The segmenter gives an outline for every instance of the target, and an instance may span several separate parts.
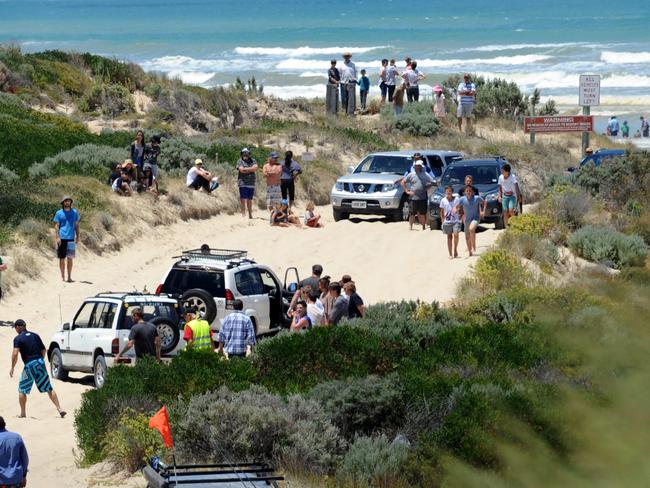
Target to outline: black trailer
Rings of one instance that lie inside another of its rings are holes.
[[[147,488],[172,488],[176,487],[191,488],[280,488],[277,482],[285,479],[277,474],[273,468],[264,463],[213,464],[168,466],[161,463],[154,463],[155,468],[149,465],[143,468],[142,473],[147,483]]]

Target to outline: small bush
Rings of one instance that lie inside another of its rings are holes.
[[[525,234],[536,238],[540,238],[546,235],[550,229],[552,224],[551,221],[548,217],[536,214],[527,213],[515,216],[508,220],[508,232],[515,234]]]
[[[18,225],[17,230],[21,236],[32,249],[36,249],[47,246],[51,248],[53,241],[52,237],[50,234],[50,228],[46,223],[29,218],[24,220]]]
[[[480,289],[494,291],[498,291],[514,287],[528,285],[530,280],[530,274],[522,265],[518,258],[514,255],[504,250],[491,250],[481,255],[475,265],[471,278]]]
[[[135,107],[133,99],[127,88],[119,84],[96,84],[87,91],[79,102],[79,107],[82,112],[93,112],[100,111],[103,115],[114,117],[121,114],[130,113],[134,111]]]
[[[432,104],[427,102],[407,104],[399,117],[394,116],[391,106],[384,108],[382,115],[388,120],[391,127],[399,131],[403,131],[412,136],[424,136],[431,137],[437,134],[440,128],[439,121],[434,117],[432,109]]]
[[[106,180],[112,167],[124,160],[127,154],[126,150],[117,148],[92,144],[82,144],[71,149],[60,153],[55,156],[48,157],[41,163],[35,164],[29,169],[29,173],[32,178],[44,178],[67,175],[82,175],[94,177],[102,181]]]
[[[573,252],[586,259],[595,262],[602,263],[615,268],[621,268],[627,266],[642,265],[648,253],[648,245],[638,235],[626,235],[608,227],[588,226],[575,232],[569,239],[569,245]]]
[[[159,455],[164,448],[163,442],[159,432],[148,427],[150,414],[139,413],[127,408],[120,416],[116,423],[108,431],[103,441],[104,454],[105,458],[131,473],[136,471],[148,462],[149,458],[155,455]]]
[[[501,249],[512,252],[516,255],[532,261],[538,264],[543,270],[548,272],[555,265],[559,262],[560,255],[557,246],[546,239],[517,231],[514,231],[509,227],[507,232],[503,233],[498,240],[498,245]]]
[[[17,182],[19,176],[13,171],[5,167],[0,165],[0,185]]]
[[[392,443],[384,434],[371,437],[358,437],[350,446],[339,468],[338,477],[342,482],[350,484],[355,487],[387,487],[400,480],[403,467],[409,453],[409,448],[401,443]]]
[[[540,213],[553,221],[560,226],[564,226],[570,230],[574,230],[580,228],[585,222],[585,217],[592,207],[591,201],[588,195],[571,186],[565,185],[556,185],[546,194],[541,204]]]

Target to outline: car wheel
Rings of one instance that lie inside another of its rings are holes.
[[[341,220],[345,220],[349,219],[349,213],[336,210],[333,210],[333,218],[335,222],[337,222]]]
[[[209,323],[212,323],[216,317],[217,313],[216,302],[207,290],[195,288],[196,289],[191,289],[182,294],[180,300],[183,307],[193,307],[197,310],[201,317]]]
[[[62,354],[58,347],[52,351],[50,358],[50,366],[51,376],[55,379],[62,381],[65,381],[68,377],[68,371],[63,367]]]
[[[100,354],[95,358],[93,370],[94,384],[97,389],[102,388],[105,383],[108,369],[105,360],[104,356]]]
[[[440,220],[433,218],[432,217],[429,221],[430,229],[433,230],[440,230],[441,228],[441,224]]]
[[[410,212],[410,203],[408,199],[403,198],[398,209],[394,215],[394,220],[398,222],[403,222],[409,220]]]
[[[178,326],[171,321],[162,317],[158,317],[151,320],[151,323],[156,326],[161,342],[161,354],[167,354],[174,350],[178,343],[180,338],[180,334]]]

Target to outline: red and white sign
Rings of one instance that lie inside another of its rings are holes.
[[[593,131],[593,116],[548,116],[544,117],[525,117],[524,122],[524,133],[543,133],[566,132],[589,132]]]

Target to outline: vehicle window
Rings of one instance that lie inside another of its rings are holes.
[[[113,320],[117,309],[117,305],[113,303],[98,303],[96,307],[95,306],[94,317],[92,327],[109,329],[112,328]]]
[[[459,161],[463,159],[461,156],[457,156],[445,156],[445,161],[447,165],[451,164],[452,162]]]
[[[174,323],[178,323],[179,319],[176,308],[173,303],[159,302],[142,303],[134,302],[129,302],[128,307],[119,329],[130,329],[133,325],[132,310],[137,307],[141,308],[143,312],[145,321],[150,321],[156,318],[161,317],[169,320]]]
[[[240,293],[245,296],[264,294],[264,286],[259,272],[256,268],[249,269],[240,271],[235,274],[235,278],[236,286]]]
[[[433,173],[436,177],[441,176],[443,168],[444,168],[444,164],[442,160],[439,156],[435,155],[426,156]]]
[[[266,270],[261,269],[259,270],[263,284],[265,293],[270,294],[276,294],[278,290],[278,285],[271,274]]]
[[[164,293],[181,294],[190,289],[197,288],[203,289],[209,292],[213,297],[220,298],[225,298],[225,293],[224,276],[222,272],[218,271],[195,270],[189,269],[172,269],[165,282],[161,290]]]
[[[393,155],[389,156],[385,155],[381,155],[377,156],[369,156],[355,169],[354,173],[360,173],[364,172],[373,173],[382,173],[399,174],[401,175],[410,170],[412,163],[412,158],[409,156],[403,156]]]
[[[93,319],[94,318],[93,313],[96,304],[93,302],[86,302],[82,307],[77,314],[74,320],[74,324],[73,324],[75,328],[88,328],[92,327]]]
[[[463,184],[466,176],[471,174],[475,185],[480,184],[495,184],[498,180],[498,169],[496,165],[482,165],[478,166],[450,166],[444,171],[441,183],[443,186],[448,185],[454,185]]]

